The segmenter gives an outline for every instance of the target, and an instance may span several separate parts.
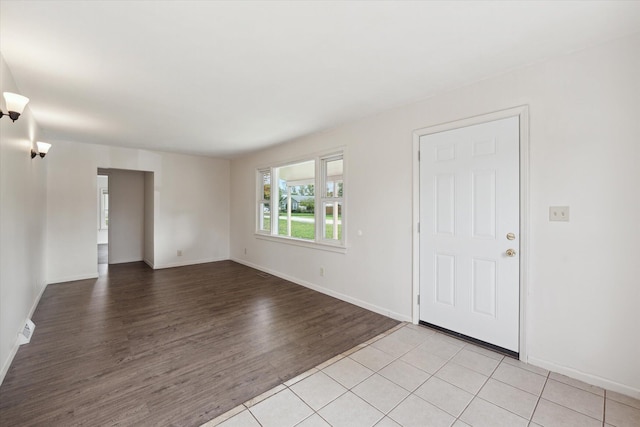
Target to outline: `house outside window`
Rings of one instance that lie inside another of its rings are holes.
[[[288,163],[283,165],[257,169],[257,210],[256,233],[260,235],[285,239],[293,241],[315,243],[339,247],[345,247],[344,230],[345,219],[344,184],[344,153],[340,151],[302,161]]]

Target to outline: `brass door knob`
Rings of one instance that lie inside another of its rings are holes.
[[[513,249],[507,249],[506,254],[506,255],[510,257],[514,257],[516,255],[516,251]]]

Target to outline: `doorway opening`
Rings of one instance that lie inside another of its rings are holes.
[[[109,168],[98,168],[97,173],[98,184],[97,189],[97,249],[98,274],[106,273],[110,265],[143,261],[153,268],[154,256],[154,217],[155,213],[154,194],[154,173],[145,171]]]
[[[97,187],[98,191],[97,198],[98,207],[97,228],[98,264],[109,264],[109,249],[108,251],[109,237],[108,229],[109,223],[109,179],[108,175],[99,175],[97,177]]]

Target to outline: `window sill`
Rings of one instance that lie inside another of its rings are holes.
[[[345,254],[347,251],[347,247],[327,243],[307,241],[305,240],[287,237],[270,235],[258,233],[254,233],[255,237],[258,239],[287,244],[297,246],[326,251]]]

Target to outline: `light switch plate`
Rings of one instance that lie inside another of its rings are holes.
[[[551,206],[549,209],[549,221],[563,221],[568,222],[570,219],[570,210],[569,206]]]

